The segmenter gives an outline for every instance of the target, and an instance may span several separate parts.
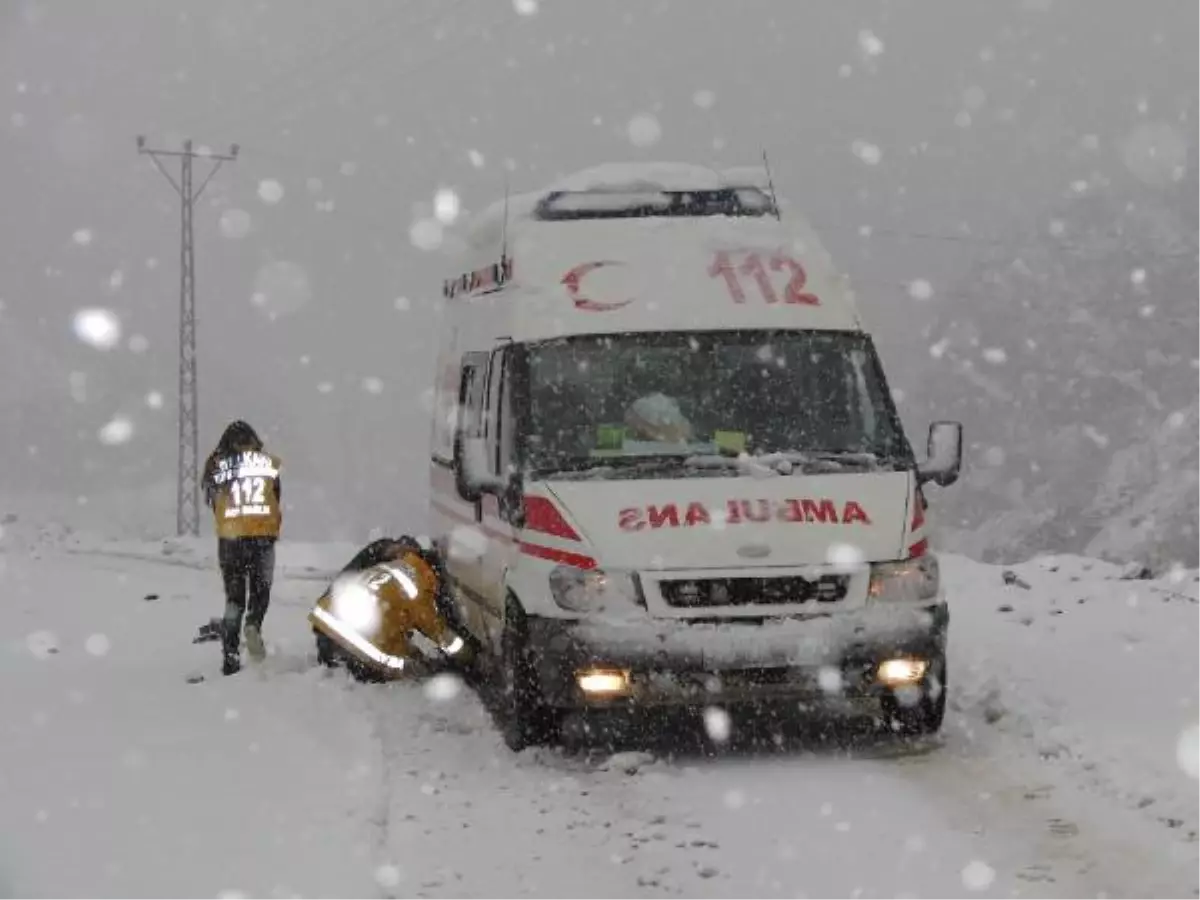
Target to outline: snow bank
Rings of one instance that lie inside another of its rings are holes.
[[[1078,556],[1048,556],[1012,568],[986,566],[958,557],[943,557],[943,571],[952,595],[950,695],[952,704],[978,741],[991,742],[998,736],[1014,739],[1011,752],[1044,761],[1062,775],[1075,777],[1161,826],[1167,836],[1197,836],[1197,788],[1194,773],[1180,766],[1177,750],[1199,718],[1198,689],[1200,682],[1198,611],[1200,579],[1196,570],[1175,569],[1169,576],[1152,580],[1124,580],[1122,567]]]

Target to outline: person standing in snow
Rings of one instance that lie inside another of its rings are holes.
[[[239,420],[228,425],[205,466],[202,482],[206,502],[213,509],[218,546],[218,559],[227,599],[221,629],[224,676],[240,671],[240,640],[244,618],[247,650],[252,659],[260,662],[266,655],[261,630],[269,605],[274,572],[275,546],[282,526],[280,470],[282,460],[264,450],[262,441],[249,423]]]

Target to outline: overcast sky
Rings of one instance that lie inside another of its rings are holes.
[[[170,485],[174,480],[179,207],[171,187],[134,148],[136,133],[169,148],[186,136],[219,150],[239,142],[242,156],[213,179],[196,213],[202,451],[231,417],[250,418],[289,466],[295,536],[362,535],[368,527],[411,528],[423,505],[433,300],[446,269],[440,255],[413,246],[409,231],[443,185],[457,190],[467,211],[496,199],[508,168],[514,191],[533,188],[567,171],[610,160],[683,159],[718,166],[753,164],[768,149],[780,191],[812,220],[860,290],[865,316],[879,332],[886,360],[979,263],[999,242],[1039,242],[1038,224],[1081,188],[1143,191],[1154,203],[1186,183],[1194,211],[1198,9],[1194,0],[495,0],[187,0],[106,0],[94,3],[3,0],[0,11],[0,380],[6,416],[4,488],[98,494],[109,484]],[[107,353],[78,340],[71,317],[87,306],[109,309],[121,320],[121,342]],[[128,441],[105,446],[97,430],[122,415],[134,426]],[[917,302],[907,291],[914,278],[929,281],[933,299]],[[169,531],[175,516],[170,502],[147,513]],[[918,369],[902,366],[908,391],[920,390]],[[909,423],[920,445],[925,422]]]

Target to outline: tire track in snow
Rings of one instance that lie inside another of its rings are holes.
[[[897,768],[936,799],[946,813],[948,826],[990,837],[990,844],[1006,849],[1019,885],[1017,896],[1195,896],[1195,850],[1189,860],[1172,858],[1152,830],[1103,797],[1082,792],[1046,761],[1032,759],[1017,741],[1002,737],[980,745],[962,723],[948,719],[945,734],[945,752],[938,760],[914,759],[901,762]]]
[[[452,698],[431,697],[421,684],[400,683],[388,686],[369,686],[372,708],[380,723],[393,784],[388,844],[402,879],[395,889],[399,896],[434,897],[495,896],[723,896],[728,889],[697,874],[696,855],[712,853],[700,834],[657,809],[655,795],[642,796],[641,782],[620,768],[597,767],[593,760],[539,748],[514,755],[503,745],[488,712],[466,685]]]

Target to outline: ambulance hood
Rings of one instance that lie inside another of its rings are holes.
[[[552,480],[547,486],[602,567],[670,570],[800,566],[852,559],[867,562],[900,559],[904,554],[912,475],[905,471],[837,474],[715,477],[650,480]]]

